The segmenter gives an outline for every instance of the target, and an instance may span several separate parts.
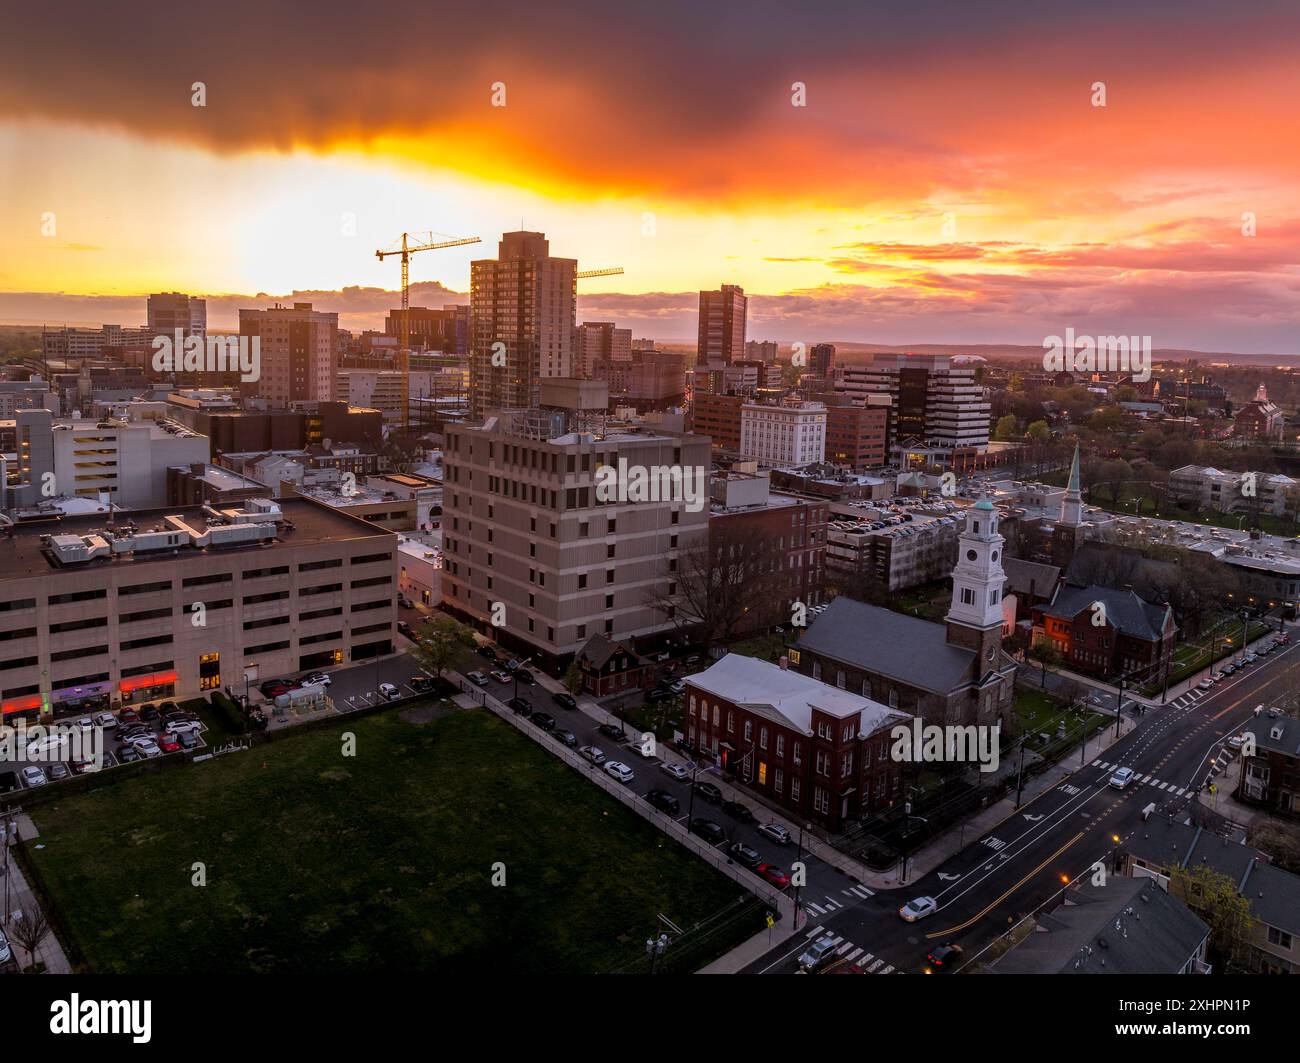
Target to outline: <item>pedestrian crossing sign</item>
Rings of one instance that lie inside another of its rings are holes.
[[[770,930],[774,927],[775,921],[772,913],[768,912],[766,915],[766,927]]]

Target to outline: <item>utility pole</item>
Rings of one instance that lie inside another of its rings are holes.
[[[10,884],[11,874],[9,850],[11,845],[12,837],[16,835],[16,827],[14,820],[17,810],[13,808],[8,808],[2,814],[4,818],[0,826],[3,833],[0,837],[0,841],[4,848],[4,878],[5,882],[4,909],[0,914],[0,924],[7,925],[10,911]]]

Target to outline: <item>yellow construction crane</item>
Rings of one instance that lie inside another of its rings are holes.
[[[576,272],[576,278],[581,279],[617,275],[625,273],[622,267],[608,268]]]
[[[409,421],[409,265],[411,254],[423,251],[473,244],[481,242],[479,236],[436,241],[433,233],[408,234],[403,232],[400,245],[387,250],[376,250],[376,257],[382,261],[388,256],[401,255],[401,298],[400,345],[398,368],[402,382],[401,424],[405,428]]]

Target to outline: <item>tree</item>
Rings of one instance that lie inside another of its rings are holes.
[[[1025,433],[1027,438],[1035,442],[1047,442],[1051,437],[1050,427],[1045,420],[1037,420],[1030,423],[1027,428]]]
[[[727,642],[746,626],[765,626],[745,623],[751,611],[763,618],[772,617],[770,623],[779,623],[778,614],[788,619],[792,602],[780,600],[789,596],[790,583],[784,568],[784,552],[772,536],[747,533],[732,521],[713,522],[707,535],[679,552],[679,566],[670,583],[658,584],[648,593],[649,603],[668,616],[679,630],[693,630],[708,643]]]
[[[29,901],[21,906],[19,911],[9,923],[8,936],[28,953],[28,968],[35,972],[35,953],[52,929],[43,910],[33,902]]]
[[[448,616],[438,615],[422,621],[419,631],[420,636],[414,654],[421,667],[441,679],[445,670],[458,666],[466,660],[473,651],[476,644],[473,630]]]
[[[995,439],[1000,440],[1009,440],[1015,438],[1019,435],[1019,424],[1017,418],[1011,413],[998,419],[995,428]]]
[[[583,673],[576,659],[569,666],[562,679],[563,686],[575,697],[583,687]]]
[[[1052,640],[1044,637],[1032,642],[1027,652],[1027,656],[1041,664],[1042,671],[1041,678],[1041,686],[1045,689],[1047,668],[1057,666],[1063,661],[1063,655]]]
[[[1295,826],[1275,821],[1261,819],[1252,824],[1249,830],[1247,840],[1249,844],[1268,853],[1277,867],[1295,874],[1300,874],[1300,829]]]
[[[1180,899],[1210,926],[1210,948],[1228,963],[1242,966],[1249,949],[1250,937],[1256,923],[1247,900],[1238,893],[1234,879],[1204,864],[1190,869],[1175,866],[1170,873],[1169,892]]]

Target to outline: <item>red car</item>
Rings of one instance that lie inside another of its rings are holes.
[[[140,719],[138,712],[133,709],[122,709],[118,717],[119,726],[124,726],[128,724],[139,723]]]
[[[164,733],[157,736],[156,739],[161,750],[165,753],[177,752],[181,748],[179,741],[175,735],[168,733]]]
[[[771,884],[781,889],[787,888],[790,884],[790,877],[778,866],[766,863],[761,863],[754,869],[758,874]]]

